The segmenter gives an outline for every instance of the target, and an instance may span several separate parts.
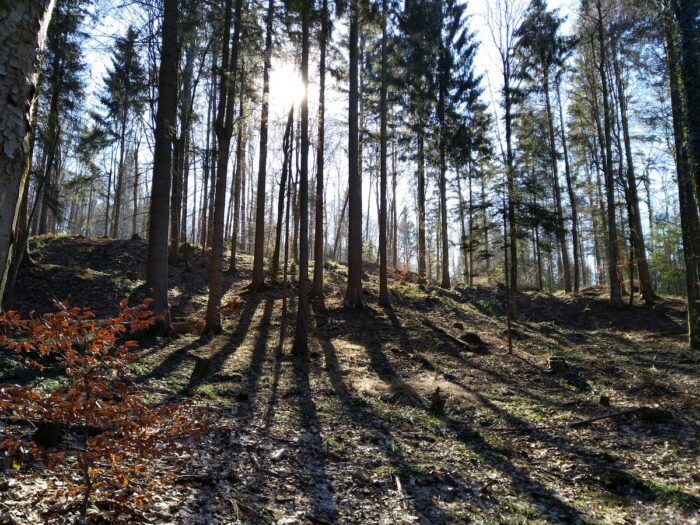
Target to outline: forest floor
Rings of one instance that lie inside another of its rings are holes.
[[[667,296],[652,307],[611,308],[603,291],[592,287],[576,297],[529,292],[519,295],[513,354],[507,354],[503,290],[493,287],[444,290],[391,278],[391,309],[376,305],[376,275],[366,275],[368,309],[353,312],[341,308],[347,268],[328,263],[324,305],[312,305],[309,359],[293,355],[294,299],[286,316],[281,315],[284,290],[279,286],[257,294],[244,292],[250,273],[251,258],[240,256],[238,275],[225,277],[224,335],[203,339],[195,332],[206,301],[206,255],[197,250],[185,264],[170,269],[174,318],[185,333],[146,348],[131,368],[138,381],[152,389],[154,402],[185,398],[209,407],[215,424],[198,448],[161,468],[178,471],[177,483],[155,492],[151,502],[132,523],[268,523],[439,524],[456,523],[511,524],[564,523],[569,524],[700,523],[700,356],[685,350],[684,302]],[[22,269],[15,298],[18,311],[49,311],[52,297],[91,307],[100,315],[115,313],[118,299],[137,295],[145,270],[145,242],[48,237],[33,240],[35,265]],[[16,473],[0,470],[0,513],[21,523],[70,523],[71,514],[42,513],[42,471]]]

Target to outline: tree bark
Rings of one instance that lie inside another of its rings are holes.
[[[700,191],[700,29],[698,19],[700,15],[700,0],[672,0],[674,10],[680,35],[680,63],[686,102],[685,106],[689,160],[691,172],[695,178],[696,201]]]
[[[388,278],[387,265],[387,91],[388,87],[387,74],[387,34],[388,0],[382,0],[382,26],[381,49],[381,75],[380,98],[380,181],[379,230],[379,297],[378,301],[381,306],[389,306]]]
[[[346,307],[361,308],[366,305],[363,298],[362,279],[362,182],[359,169],[358,98],[358,80],[359,52],[358,47],[359,35],[360,11],[359,0],[350,0],[349,55],[349,117],[348,158],[349,180],[348,193],[349,215],[348,256],[348,280],[345,301]]]
[[[265,218],[265,198],[267,159],[270,78],[274,12],[274,0],[269,0],[266,21],[266,30],[263,73],[263,86],[261,116],[259,157],[255,225],[254,259],[252,277],[252,287],[256,289],[264,284]]]
[[[293,104],[288,113],[287,122],[283,139],[283,163],[278,200],[277,215],[277,224],[276,235],[271,268],[271,276],[272,280],[276,280],[279,272],[279,262],[281,246],[281,237],[283,226],[283,218],[285,210],[285,196],[287,193],[288,179],[291,179],[290,172],[293,137],[294,111]]]
[[[677,40],[672,27],[667,27],[665,31],[666,56],[670,90],[678,186],[686,283],[688,332],[688,341],[691,349],[700,350],[700,223],[697,203],[692,181],[686,133],[684,104],[681,85],[681,72]]]
[[[173,131],[176,125],[177,113],[177,74],[178,54],[177,50],[178,6],[177,0],[164,0],[164,16],[158,91],[158,106],[156,118],[153,177],[152,182],[146,286],[148,296],[154,300],[150,307],[156,315],[163,315],[163,320],[160,324],[161,331],[166,333],[170,331],[168,308],[168,236],[169,204],[172,163]]]
[[[302,0],[301,6],[302,12],[302,36],[301,71],[304,90],[300,111],[301,115],[301,143],[299,183],[299,205],[300,209],[299,242],[299,279],[296,326],[294,344],[294,350],[299,354],[305,354],[308,350],[308,325],[309,281],[308,276],[309,254],[309,205],[308,201],[309,185],[309,118],[308,95],[309,63],[311,0]]]
[[[572,216],[573,267],[573,293],[578,295],[580,287],[580,277],[581,263],[579,251],[579,243],[578,208],[569,156],[566,131],[563,115],[563,110],[561,98],[561,86],[558,80],[556,86],[557,103],[558,107],[560,128],[560,135],[564,157],[566,181]]]
[[[621,71],[621,66],[617,52],[613,52],[613,65],[619,100],[619,106],[627,167],[626,171],[629,205],[629,222],[631,243],[636,260],[642,296],[647,305],[653,304],[656,297],[653,287],[646,254],[646,247],[643,233],[634,163],[628,119],[626,93]]]
[[[598,41],[600,48],[600,54],[598,67],[601,83],[604,124],[604,136],[605,150],[604,169],[607,204],[608,232],[608,271],[611,303],[616,306],[623,306],[622,293],[618,271],[618,250],[617,227],[615,200],[615,190],[612,163],[612,146],[611,115],[608,84],[608,78],[606,69],[607,63],[607,45],[601,4],[601,0],[596,0],[596,6],[598,17],[597,23]]]
[[[35,107],[35,96],[40,55],[44,45],[47,30],[55,4],[55,0],[23,0],[11,2],[4,2],[0,8],[0,69],[3,73],[0,77],[0,135],[2,139],[2,148],[0,152],[0,300],[3,296],[12,260],[14,245],[17,241],[17,227],[24,188],[28,181],[30,144],[33,131],[30,125]]]
[[[234,108],[236,97],[236,78],[238,62],[239,40],[241,28],[242,0],[235,0],[235,20],[233,31],[233,42],[231,43],[232,8],[233,0],[226,0],[220,87],[216,126],[218,149],[214,194],[214,207],[212,233],[212,244],[208,281],[209,292],[205,320],[204,333],[220,333],[222,329],[220,310],[223,280],[224,223],[226,183],[230,144],[233,132]]]
[[[323,287],[324,281],[324,242],[325,238],[324,217],[325,210],[324,195],[325,138],[325,99],[326,77],[326,58],[330,28],[328,6],[327,0],[322,1],[321,22],[319,72],[319,103],[317,149],[315,211],[314,268],[312,295],[316,297],[323,297],[324,293]]]
[[[550,143],[550,151],[552,167],[552,173],[553,193],[556,211],[557,223],[557,228],[556,235],[562,260],[564,289],[566,293],[571,293],[572,289],[570,263],[566,238],[566,228],[564,219],[559,179],[558,156],[550,97],[550,89],[549,80],[545,72],[544,87],[545,106]]]

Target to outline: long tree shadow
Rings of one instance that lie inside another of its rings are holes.
[[[245,387],[243,391],[245,403],[243,403],[238,416],[242,419],[250,419],[254,411],[260,386],[260,381],[267,353],[269,336],[271,325],[271,320],[275,304],[274,297],[267,297],[262,316],[258,324],[258,332],[256,340],[245,377]]]
[[[479,401],[482,405],[501,418],[514,428],[528,429],[528,436],[534,440],[553,447],[577,460],[582,460],[598,475],[605,472],[618,472],[622,470],[617,461],[613,461],[605,454],[600,455],[587,449],[578,446],[568,439],[564,439],[549,432],[542,428],[526,424],[523,420],[500,408],[476,390],[468,387],[453,376],[447,374],[445,379]],[[445,416],[441,416],[449,428],[464,440],[477,443],[480,447],[494,448],[485,443],[481,436],[465,426],[464,422]],[[653,492],[645,482],[626,472],[625,476],[629,486],[637,487],[637,492],[641,500],[649,499]],[[407,342],[408,338],[393,312],[387,312],[392,324],[400,333],[402,341]],[[676,495],[696,508],[698,499],[678,489]],[[531,399],[537,397],[542,403],[553,404],[548,400],[534,395],[529,391],[515,388]],[[480,370],[491,375],[501,383],[506,378],[480,367]],[[380,363],[382,370],[386,373],[386,358],[379,356],[374,359]],[[671,440],[674,429],[663,429],[666,438]],[[380,349],[375,350],[381,354]],[[676,432],[681,429],[675,428]]]
[[[207,383],[212,383],[216,374],[222,372],[222,366],[225,362],[240,346],[248,335],[251,323],[259,306],[263,299],[261,296],[255,296],[247,304],[239,319],[238,323],[233,331],[224,345],[213,354],[208,360],[208,369],[205,373],[192,375],[187,385],[183,388],[181,393],[188,392],[200,385]],[[265,314],[266,318],[261,324],[261,329],[264,333],[261,339],[264,351],[264,346],[266,342],[266,336],[272,311],[273,301],[269,299],[265,308]],[[257,378],[254,383],[257,384]]]
[[[272,382],[264,420],[264,429],[266,430],[270,428],[274,417],[282,371],[282,364],[287,323],[285,318],[281,316],[281,321],[279,331],[279,337],[278,342],[275,347]]]
[[[301,435],[304,449],[310,454],[310,463],[303,465],[308,480],[307,484],[310,492],[311,506],[309,519],[313,522],[332,523],[337,523],[337,509],[332,496],[332,490],[325,466],[325,457],[319,432],[320,427],[317,408],[312,395],[309,373],[309,364],[307,356],[295,355],[293,361],[294,384],[296,392],[299,396],[299,412],[301,420]]]
[[[395,441],[388,428],[377,429],[372,422],[377,420],[377,414],[367,402],[361,398],[354,395],[345,383],[335,347],[328,338],[319,338],[325,360],[327,373],[333,389],[343,405],[345,411],[357,425],[362,426],[370,430],[376,430],[387,436],[390,443]],[[456,518],[440,507],[431,498],[427,498],[410,484],[405,489],[415,511],[419,513],[431,523],[453,523]],[[386,459],[396,471],[409,476],[419,478],[423,475],[413,466],[395,449],[384,451]]]
[[[500,455],[494,446],[485,441],[481,435],[465,424],[445,416],[440,416],[449,429],[462,438],[462,442],[482,457],[485,463],[507,476],[532,503],[546,506],[565,519],[567,523],[587,523],[578,510],[559,498],[554,491],[533,478],[526,470],[515,465]],[[371,367],[379,377],[386,381],[401,381],[393,366],[374,337],[369,340],[361,340],[366,349]],[[410,339],[398,320],[394,311],[389,308],[385,312],[390,321],[388,326],[384,320],[377,318],[376,323],[385,324],[383,328],[377,326],[374,331],[379,332],[383,330],[398,329],[401,344],[410,345]],[[348,334],[352,339],[354,334]]]

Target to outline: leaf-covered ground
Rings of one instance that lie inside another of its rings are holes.
[[[700,357],[684,349],[683,302],[666,297],[653,307],[610,308],[601,290],[589,289],[576,298],[529,293],[519,296],[513,355],[507,355],[503,292],[495,287],[447,291],[391,280],[392,309],[377,307],[375,275],[367,275],[368,308],[363,312],[342,309],[345,267],[328,265],[325,305],[313,305],[309,355],[304,359],[293,354],[294,290],[287,290],[288,315],[282,316],[283,288],[276,287],[258,294],[243,293],[251,260],[241,257],[241,274],[226,279],[225,334],[209,340],[192,333],[149,346],[133,366],[134,377],[146,388],[153,403],[182,398],[208,406],[214,423],[201,443],[184,456],[164,460],[157,469],[174,474],[168,485],[158,489],[144,508],[134,510],[142,523],[387,523],[441,524],[446,523],[699,523],[700,504]],[[31,291],[36,282],[50,282],[54,297],[99,307],[109,314],[109,297],[138,293],[145,254],[144,243],[80,239],[54,239],[36,254],[36,265],[22,272],[17,296],[20,309],[47,309],[47,286]],[[0,514],[19,523],[70,523],[77,513],[65,512],[65,501],[46,501],[45,489],[55,478],[38,468],[18,474],[0,470]],[[171,268],[175,314],[183,332],[193,332],[205,301],[206,255],[191,254],[188,267]],[[83,294],[75,287],[88,268],[101,274],[94,278],[109,284],[105,293],[86,276]],[[105,517],[97,501],[90,518],[96,523]],[[60,267],[77,269],[65,278]]]

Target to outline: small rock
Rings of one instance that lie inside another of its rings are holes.
[[[610,397],[606,395],[601,395],[599,400],[599,404],[603,406],[609,407],[611,403]]]
[[[283,447],[273,452],[272,456],[271,456],[273,461],[279,461],[285,457],[286,457],[286,451]]]

